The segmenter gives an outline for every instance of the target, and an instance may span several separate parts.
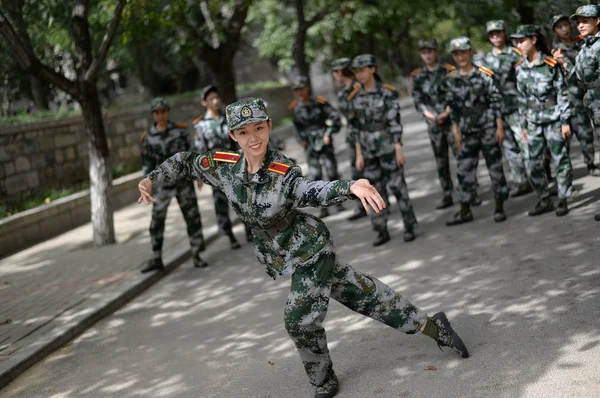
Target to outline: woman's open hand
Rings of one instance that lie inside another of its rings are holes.
[[[375,210],[376,214],[383,210],[386,206],[385,202],[374,186],[371,185],[367,179],[358,179],[350,188],[350,193],[354,195],[360,199],[368,214],[369,212],[369,205]]]

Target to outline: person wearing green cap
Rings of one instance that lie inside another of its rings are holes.
[[[544,165],[546,148],[550,151],[556,167],[559,202],[555,212],[557,216],[565,216],[569,211],[566,199],[574,196],[572,166],[568,151],[567,141],[571,134],[570,127],[571,110],[567,87],[562,69],[555,59],[549,56],[549,48],[537,25],[521,25],[511,37],[517,41],[518,48],[522,51],[526,58],[516,67],[519,98],[519,111],[524,121],[522,127],[523,139],[528,142],[529,162],[531,181],[538,198],[538,202],[533,209],[528,212],[529,216],[537,216],[554,210],[554,205],[551,199]]]
[[[350,96],[355,121],[352,131],[353,139],[356,143],[356,165],[358,170],[362,171],[364,177],[373,183],[387,204],[388,200],[387,188],[389,188],[397,199],[404,223],[404,241],[408,242],[416,240],[415,229],[417,222],[412,203],[409,196],[403,168],[405,161],[402,144],[402,125],[400,119],[400,112],[399,95],[395,87],[387,84],[383,84],[377,72],[377,64],[374,56],[370,54],[362,54],[353,59],[352,68],[361,87],[354,90]],[[388,210],[377,213],[371,213],[371,221],[374,229],[378,234],[372,246],[380,246],[389,241],[390,237],[387,227]]]
[[[214,152],[203,154],[184,152],[171,157],[139,183],[140,197],[137,203],[153,204],[152,187],[183,180],[200,179],[223,190],[240,218],[253,228],[254,243],[256,256],[272,277],[291,277],[291,285],[284,313],[285,328],[296,346],[310,382],[315,388],[315,398],[332,398],[338,393],[339,383],[332,364],[323,323],[331,297],[353,310],[408,334],[413,334],[419,331],[432,338],[441,346],[447,346],[465,358],[469,356],[467,349],[442,311],[431,317],[379,280],[355,269],[337,256],[329,230],[322,220],[298,209],[305,207],[324,207],[337,205],[351,198],[359,198],[367,211],[380,212],[385,209],[385,201],[373,186],[365,179],[354,181],[315,181],[304,178],[300,167],[280,153],[270,148],[268,143],[272,122],[261,99],[247,99],[228,105],[226,110],[229,135],[240,145],[241,151],[224,153]]]
[[[206,249],[202,231],[202,223],[193,182],[189,181],[182,181],[171,184],[166,184],[158,188],[155,193],[157,199],[153,204],[151,225],[149,229],[152,249],[152,256],[141,272],[144,273],[159,269],[164,269],[162,258],[162,251],[165,223],[168,207],[172,198],[176,197],[186,223],[194,263],[195,267],[204,267],[208,265],[200,256],[200,252]],[[140,140],[143,173],[147,175],[167,159],[179,152],[193,150],[194,145],[192,136],[187,132],[187,123],[173,122],[169,120],[170,105],[165,98],[155,98],[151,104],[151,111],[154,122],[150,128],[144,132]]]
[[[505,138],[503,142],[504,154],[510,168],[512,176],[512,188],[510,192],[510,197],[518,197],[532,192],[532,188],[528,178],[527,159],[527,144],[522,140],[520,115],[518,109],[515,68],[515,64],[523,58],[519,50],[507,44],[506,23],[502,20],[492,20],[487,22],[486,29],[492,47],[490,52],[486,53],[481,60],[481,64],[489,68],[494,72],[493,77],[503,99],[502,113],[505,133]]]
[[[293,82],[292,87],[296,98],[289,106],[293,116],[293,123],[296,129],[298,140],[305,149],[309,170],[309,176],[315,180],[321,180],[323,176],[323,168],[329,180],[339,180],[337,161],[333,144],[333,135],[339,132],[341,128],[341,120],[340,116],[324,97],[318,96],[313,99],[308,77],[300,76]],[[323,218],[329,216],[328,208],[322,208],[319,216]],[[339,205],[337,210],[344,211],[343,207]]]
[[[351,64],[352,60],[349,58],[340,58],[333,61],[331,69],[335,82],[342,87],[338,93],[338,108],[340,113],[345,117],[347,122],[346,133],[346,141],[348,145],[349,159],[352,179],[358,179],[362,177],[362,173],[357,170],[356,165],[356,148],[355,143],[352,139],[351,129],[354,122],[351,106],[351,99],[353,91],[360,89],[360,83],[356,82],[354,75],[351,69]],[[348,217],[348,221],[354,221],[367,216],[367,215],[361,203],[357,202],[355,212]]]
[[[493,80],[494,71],[484,66],[475,67],[473,63],[473,53],[470,39],[466,37],[458,37],[450,41],[449,48],[458,70],[448,73],[445,86],[447,104],[450,108],[450,118],[455,141],[458,151],[457,170],[460,192],[460,209],[445,225],[454,226],[473,221],[471,209],[472,195],[475,189],[475,177],[480,151],[484,156],[490,177],[495,200],[494,222],[502,222],[506,220],[504,203],[508,198],[509,194],[503,169],[501,144],[504,139],[502,112],[502,98]]]
[[[209,85],[202,89],[200,95],[202,106],[207,110],[204,114],[197,117],[192,123],[196,131],[195,138],[195,148],[199,153],[203,153],[214,150],[219,149],[228,151],[236,149],[236,144],[228,134],[228,130],[225,116],[221,109],[221,100],[217,86]],[[241,247],[234,234],[232,228],[232,223],[229,216],[229,206],[227,198],[223,192],[216,187],[213,187],[213,197],[217,224],[220,234],[228,236],[230,241],[230,245],[232,249],[238,249]],[[197,186],[201,189],[203,184],[199,181]],[[250,235],[246,235],[249,243],[252,239]]]
[[[570,123],[570,127],[573,134],[578,139],[585,164],[586,164],[589,176],[600,177],[600,170],[595,164],[594,132],[590,115],[584,104],[583,100],[585,93],[585,88],[581,87],[576,84],[569,84],[569,92],[571,101],[572,115]],[[565,15],[559,14],[552,18],[550,26],[555,35],[553,43],[552,55],[563,68],[566,71],[572,69],[575,64],[576,58],[583,43],[583,36],[571,37],[571,26],[569,22],[569,18]]]

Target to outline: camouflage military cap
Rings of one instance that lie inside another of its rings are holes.
[[[151,103],[151,112],[157,111],[158,110],[170,110],[170,106],[168,102],[165,98],[159,97],[154,99],[153,99]]]
[[[462,36],[464,37],[461,37],[455,38],[450,41],[450,52],[461,50],[467,50],[472,49],[471,42],[469,38]]]
[[[340,58],[335,60],[334,60],[331,65],[331,69],[335,71],[335,70],[339,70],[350,69],[350,68],[352,61],[350,58]]]
[[[561,21],[564,20],[568,20],[569,18],[569,17],[563,14],[559,14],[552,17],[550,23],[550,29],[553,30],[556,24]]]
[[[486,27],[486,32],[488,33],[494,31],[505,31],[506,29],[506,25],[504,20],[492,20],[487,22]]]
[[[599,11],[598,6],[591,4],[587,5],[581,6],[576,10],[575,14],[571,15],[569,19],[572,20],[576,20],[577,17],[596,17],[596,18],[600,16],[600,12]]]
[[[248,123],[264,121],[270,120],[269,118],[265,104],[263,100],[259,98],[248,98],[228,105],[226,108],[226,117],[228,128],[232,130],[238,129]]]
[[[418,46],[419,50],[426,49],[430,49],[437,50],[438,46],[438,44],[435,38],[431,38],[429,39],[422,39],[418,41]]]
[[[526,24],[528,25],[522,25],[518,27],[515,33],[510,36],[511,38],[516,39],[527,37],[539,36],[540,34],[540,28],[536,25]]]
[[[355,57],[352,62],[352,69],[359,68],[370,66],[375,66],[377,65],[376,60],[374,55],[370,54],[362,54]]]
[[[299,76],[293,81],[292,86],[291,84],[292,89],[297,89],[305,87],[309,85],[309,79],[305,76]]]
[[[216,86],[212,85],[208,85],[201,90],[200,94],[200,98],[203,100],[205,100],[209,93],[213,92],[217,92],[218,94],[218,90]]]

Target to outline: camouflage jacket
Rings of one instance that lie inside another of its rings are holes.
[[[411,74],[413,81],[412,95],[414,100],[415,107],[422,115],[426,109],[437,116],[445,110],[446,106],[445,77],[457,68],[448,64],[437,64],[432,72],[425,67],[415,69]],[[425,117],[427,123],[433,125],[434,123]]]
[[[575,66],[569,72],[569,83],[576,84],[586,89],[585,102],[589,105],[596,101],[600,101],[600,32],[597,35],[585,38],[582,47],[577,56]]]
[[[154,123],[150,129],[145,131],[142,135],[140,141],[142,161],[142,169],[144,174],[148,174],[164,161],[179,152],[192,150],[194,147],[192,136],[186,130],[188,124],[177,122],[174,123],[169,121],[166,130],[161,132],[157,131]]]
[[[502,113],[506,116],[518,111],[518,97],[516,85],[516,79],[515,66],[523,57],[520,51],[513,47],[505,46],[503,50],[498,54],[494,48],[481,58],[481,63],[477,66],[486,66],[494,72],[493,78],[498,89],[503,99],[503,108]]]
[[[478,68],[474,67],[472,71],[466,75],[461,75],[458,70],[450,73],[446,80],[446,101],[448,106],[450,106],[450,119],[452,124],[457,124],[461,134],[467,134],[496,126],[495,120],[502,117],[502,98],[496,86],[492,77],[494,73],[490,69],[483,67]]]
[[[353,143],[352,138],[352,131],[354,124],[355,126],[354,114],[352,110],[352,105],[351,101],[354,96],[361,86],[359,82],[354,82],[347,88],[341,89],[338,93],[338,105],[340,113],[347,119],[346,141],[349,143]]]
[[[339,113],[322,97],[311,98],[308,105],[301,101],[294,100],[289,107],[293,114],[293,122],[297,132],[297,137],[299,141],[308,141],[308,150],[317,152],[321,151],[324,145],[323,140],[324,136],[329,136],[340,131],[341,127],[341,121]]]
[[[575,66],[576,58],[583,44],[583,37],[579,36],[573,40],[573,46],[569,46],[561,40],[556,38],[553,43],[553,49],[557,49],[562,48],[565,62],[566,64],[565,70],[569,71]],[[585,89],[574,83],[569,85],[568,90],[572,101],[576,106],[581,104],[585,93]]]
[[[223,115],[218,119],[214,119],[208,112],[193,121],[193,125],[196,131],[195,138],[195,147],[198,152],[203,153],[217,149],[226,150],[236,150],[237,146],[229,135],[225,116]]]
[[[352,129],[351,136],[353,141],[360,143],[363,156],[367,159],[376,158],[395,151],[394,144],[401,143],[402,131],[400,116],[399,94],[393,86],[376,82],[373,92],[367,92],[361,87],[352,98],[351,104],[355,122]]]
[[[305,207],[325,207],[339,204],[350,198],[350,188],[354,181],[311,181],[303,177],[301,169],[279,152],[268,149],[263,163],[257,173],[249,176],[243,152],[210,152],[203,155],[189,152],[179,153],[168,160],[147,176],[156,184],[171,184],[182,179],[197,179],[220,188],[225,194],[239,218],[253,230],[263,230],[271,228],[287,216],[291,218],[291,223],[284,229],[267,239],[255,232],[253,240],[255,253],[260,263],[266,266],[267,273],[273,277],[279,276],[288,277],[292,275],[295,268],[312,265],[322,251],[333,251],[333,242],[327,226],[319,218],[295,209]]]
[[[530,123],[541,124],[553,122],[561,120],[563,124],[569,124],[570,116],[570,102],[562,68],[557,63],[555,59],[540,52],[539,57],[531,67],[526,59],[516,67],[517,75],[517,85],[519,96],[519,111],[521,116]]]

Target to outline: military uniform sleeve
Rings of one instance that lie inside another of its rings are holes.
[[[294,165],[285,176],[284,185],[286,198],[293,201],[295,207],[301,208],[304,207],[326,207],[340,204],[354,196],[350,194],[350,188],[355,181],[346,180],[328,181],[315,181],[304,178],[300,167]]]
[[[339,132],[341,128],[341,119],[340,114],[328,103],[322,104],[324,112],[327,116],[327,120],[329,121],[328,127],[325,132],[326,137],[331,135]]]
[[[196,137],[194,141],[194,145],[195,149],[198,153],[205,153],[209,151],[209,150],[204,134],[204,129],[201,123],[199,123],[194,126],[196,131]]]
[[[153,184],[162,185],[171,185],[182,180],[201,180],[212,186],[221,187],[221,183],[217,173],[215,171],[216,166],[210,153],[203,155],[193,152],[179,152],[165,161],[146,176],[152,180]]]
[[[563,125],[568,125],[570,121],[571,117],[571,111],[570,100],[569,96],[568,87],[565,81],[562,67],[560,65],[556,65],[553,69],[554,69],[554,78],[553,82],[557,93],[557,102],[561,117],[561,121]]]
[[[499,91],[495,81],[491,76],[485,76],[486,91],[490,102],[490,106],[496,119],[502,118],[502,109],[503,107],[502,96]]]
[[[390,135],[392,136],[392,140],[394,144],[398,143],[402,144],[402,134],[403,130],[400,117],[400,106],[398,98],[399,96],[396,91],[389,91],[386,97],[385,103],[387,112],[386,115],[386,120]]]
[[[429,108],[424,104],[425,96],[423,91],[422,84],[422,80],[418,74],[413,78],[413,87],[412,94],[414,102],[415,108],[422,114]]]
[[[152,152],[150,146],[149,148],[145,135],[148,133],[144,133],[144,135],[141,140],[140,147],[141,154],[142,170],[145,175],[149,174],[152,171],[156,168],[156,160]]]
[[[459,125],[460,114],[458,110],[456,96],[451,87],[451,81],[447,79],[442,85],[445,93],[445,106],[450,107],[450,123]]]
[[[525,123],[528,106],[526,84],[523,80],[519,78],[519,70],[516,71],[517,79],[517,89],[518,109],[521,120],[523,124],[522,128],[525,128]]]

